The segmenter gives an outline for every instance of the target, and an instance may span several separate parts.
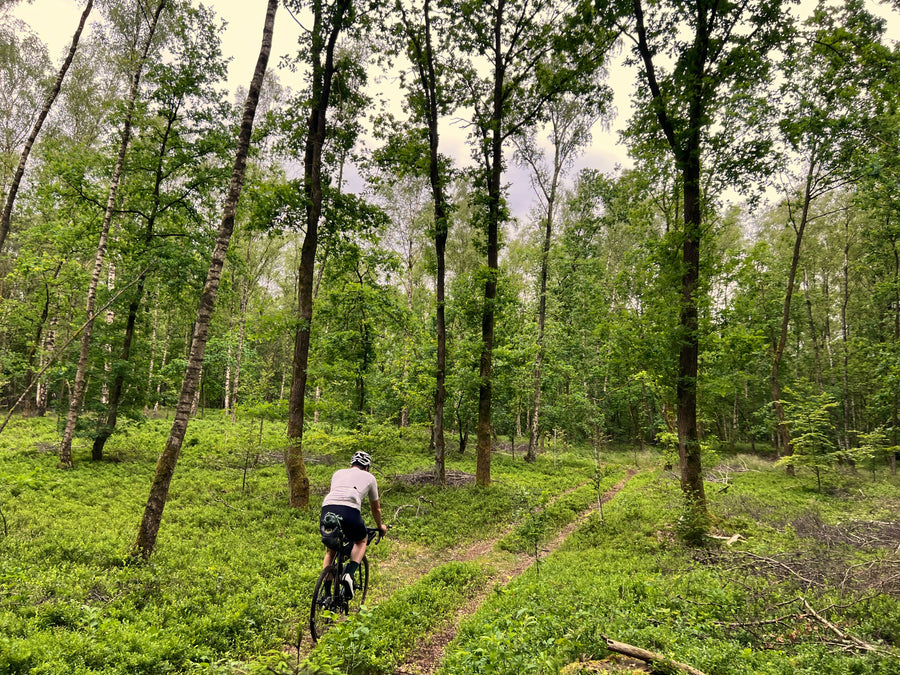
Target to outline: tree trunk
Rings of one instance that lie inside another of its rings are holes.
[[[364,277],[357,262],[356,271],[360,289],[359,295],[360,299],[360,314],[361,358],[359,368],[357,372],[357,389],[358,403],[357,407],[358,415],[357,427],[361,429],[364,423],[367,404],[367,393],[366,380],[370,359],[372,344],[370,329],[365,310],[364,297]]]
[[[104,378],[101,385],[100,400],[101,404],[105,406],[109,404],[109,383],[112,366],[111,362],[112,358],[112,345],[108,340],[103,344],[104,360]],[[116,279],[116,267],[114,262],[110,260],[107,270],[107,278],[106,285],[108,291],[113,292],[115,287]],[[105,322],[107,326],[112,326],[115,320],[115,311],[111,306],[106,310],[105,317]]]
[[[849,368],[850,328],[847,318],[847,309],[849,301],[849,270],[850,264],[849,257],[851,244],[849,232],[850,216],[846,216],[844,224],[845,236],[843,255],[843,266],[842,271],[843,281],[841,309],[841,331],[843,347],[842,377],[843,393],[843,430],[842,437],[844,450],[849,450],[852,444],[851,429],[855,427],[852,417],[852,395],[849,384]]]
[[[831,328],[830,313],[826,312],[824,317],[823,334],[823,340],[828,358],[828,378],[829,384],[834,385],[834,356],[831,345],[832,339]],[[831,307],[830,286],[829,275],[826,270],[823,275],[823,287],[824,303],[826,307]]]
[[[289,503],[291,507],[307,508],[309,504],[309,482],[304,463],[302,449],[305,397],[313,304],[313,278],[318,236],[318,226],[322,210],[322,152],[326,136],[326,126],[330,92],[335,69],[334,56],[336,43],[351,5],[351,0],[339,0],[330,16],[331,24],[327,42],[323,44],[320,35],[323,19],[323,9],[320,0],[314,1],[314,19],[311,54],[312,68],[312,93],[304,160],[304,189],[306,201],[306,232],[301,251],[300,268],[298,274],[298,326],[295,336],[288,418],[288,446],[285,459],[289,491]]]
[[[779,338],[774,351],[770,382],[773,402],[777,419],[778,445],[782,453],[789,457],[792,453],[790,442],[790,433],[786,423],[784,409],[782,404],[779,377],[779,370],[786,343],[790,318],[790,309],[799,261],[803,236],[808,220],[811,202],[816,161],[815,160],[816,152],[813,148],[809,162],[799,223],[794,225],[795,239],[785,294]],[[788,463],[786,470],[789,475],[794,475],[794,466]]]
[[[163,353],[161,358],[160,371],[164,369],[167,364],[167,359],[171,341],[170,327],[167,322],[166,338],[165,336]],[[163,392],[163,381],[161,378],[157,383],[155,394],[156,398],[154,402],[154,412],[158,412],[161,396]]]
[[[685,231],[682,260],[682,292],[680,317],[681,341],[678,376],[676,387],[677,405],[676,416],[679,435],[679,455],[681,463],[681,486],[690,509],[705,512],[706,508],[702,471],[700,440],[697,424],[697,382],[699,358],[699,315],[696,295],[699,290],[701,223],[699,144],[691,154],[692,160],[683,172],[684,190],[684,225]]]
[[[893,278],[895,293],[893,325],[893,331],[894,345],[900,345],[900,252],[898,248],[896,239],[891,240],[894,262]],[[900,439],[900,391],[895,386],[893,397],[891,417],[892,421],[892,446],[897,447]],[[892,474],[896,474],[897,468],[898,451],[893,451],[890,458]]]
[[[233,357],[231,344],[229,344],[226,353],[225,380],[224,383],[223,410],[227,413],[232,413],[231,392],[232,382],[231,384],[232,370],[231,361]],[[231,327],[229,327],[229,335]]]
[[[238,330],[238,339],[236,349],[234,372],[231,417],[233,424],[236,420],[236,408],[238,400],[238,392],[240,384],[240,379],[244,341],[246,328],[246,313],[249,301],[249,284],[246,284],[245,292],[242,294],[240,302],[240,312]]]
[[[69,51],[59,71],[53,87],[50,91],[26,142],[17,167],[9,188],[0,220],[0,250],[1,252],[10,230],[12,212],[19,187],[23,178],[26,165],[30,152],[56,98],[60,92],[63,81],[76,53],[81,34],[93,5],[93,0],[88,0],[75,33],[74,33]]]
[[[552,172],[549,178],[549,183],[536,162],[530,160],[526,153],[526,160],[531,164],[535,182],[540,188],[546,201],[545,208],[545,227],[541,259],[539,296],[537,350],[534,363],[532,383],[533,391],[531,406],[531,425],[525,461],[535,462],[540,424],[542,369],[544,358],[544,338],[546,319],[546,308],[549,255],[552,238],[555,206],[560,176],[564,162],[568,161],[578,146],[571,137],[565,136],[575,122],[564,113],[551,109],[552,139],[554,150],[554,158]]]
[[[490,149],[485,154],[485,168],[488,187],[487,240],[487,264],[482,321],[482,348],[479,370],[479,388],[478,417],[476,429],[476,484],[480,486],[490,485],[491,452],[492,359],[495,323],[495,302],[497,293],[499,241],[498,237],[501,215],[502,179],[503,163],[501,130],[504,114],[505,60],[500,58],[504,18],[501,3],[495,17],[494,26],[494,48],[495,54],[492,108],[490,130]]]
[[[49,316],[50,302],[51,298],[49,285],[45,285],[45,296],[40,318],[37,322],[34,339],[28,354],[28,367],[26,371],[26,390],[31,388],[34,384],[36,363],[43,360],[39,350],[43,348],[43,330]],[[31,417],[40,407],[41,389],[37,387],[34,402],[30,397],[26,399],[23,415],[25,417]],[[52,278],[56,280],[62,268],[62,263],[59,263]],[[46,403],[43,408],[46,409]]]
[[[59,465],[64,468],[72,468],[71,447],[77,421],[83,400],[86,383],[86,375],[94,318],[96,295],[106,251],[107,241],[115,208],[116,196],[130,139],[134,110],[139,92],[139,84],[159,18],[166,4],[166,0],[160,0],[152,19],[141,55],[133,73],[117,160],[112,177],[93,270],[88,291],[86,310],[88,320],[82,333],[81,348],[69,405],[67,420],[59,453],[60,459]]]
[[[425,104],[423,112],[428,129],[428,176],[434,208],[434,246],[437,268],[435,287],[437,347],[437,362],[435,371],[434,414],[432,425],[432,442],[434,446],[435,473],[440,484],[447,485],[446,461],[446,447],[444,439],[444,407],[446,403],[447,341],[447,327],[445,313],[447,230],[447,208],[444,193],[444,179],[440,169],[439,153],[440,137],[438,131],[439,114],[438,105],[438,83],[434,63],[434,51],[432,47],[430,0],[425,0],[422,10],[424,26],[424,43],[420,40],[418,31],[411,26],[404,12],[402,16]]]
[[[439,129],[438,84],[434,61],[429,0],[425,0],[423,5],[424,35],[424,45],[419,41],[417,33],[403,17],[412,48],[415,53],[415,63],[421,88],[426,102],[424,112],[427,123],[429,138],[429,179],[432,191],[435,231],[434,235],[436,258],[436,339],[437,345],[433,429],[432,435],[434,448],[436,476],[440,485],[446,485],[444,424],[446,361],[445,279],[446,273],[445,257],[448,234],[448,222],[443,180],[439,160]]]
[[[529,462],[536,462],[537,444],[539,431],[542,373],[542,366],[544,354],[544,335],[546,315],[546,298],[549,256],[552,232],[553,196],[548,201],[541,259],[538,323],[537,352],[535,358],[533,373],[533,390],[530,435],[525,460]],[[555,179],[551,194],[555,193]]]
[[[158,326],[159,310],[158,306],[154,306],[150,340],[150,356],[148,369],[147,386],[148,396],[153,388],[153,382],[155,370],[156,346],[157,342]],[[149,396],[145,403],[144,409],[145,415],[149,409]]]
[[[100,428],[94,440],[92,450],[92,461],[102,461],[105,444],[115,428],[126,375],[125,368],[129,362],[138,311],[143,293],[145,275],[141,275],[133,299],[129,306],[125,335],[123,341],[120,359],[121,363],[116,366],[112,385],[109,389],[109,403],[105,422]]]
[[[702,216],[701,201],[701,132],[705,110],[706,67],[710,44],[708,10],[701,2],[698,6],[697,25],[692,57],[688,62],[690,71],[684,75],[687,80],[687,119],[682,122],[682,138],[677,134],[657,79],[652,50],[648,44],[641,0],[634,0],[633,8],[638,32],[638,46],[652,98],[651,104],[674,157],[682,179],[684,228],[682,248],[681,293],[679,328],[680,338],[678,376],[676,385],[677,407],[676,411],[681,469],[681,485],[688,510],[696,514],[706,514],[706,504],[702,473],[701,453],[697,423],[697,381],[699,358],[699,316],[696,295],[699,291],[699,271]]]
[[[255,114],[271,48],[274,22],[278,0],[269,0],[259,55],[246,100],[238,141],[232,177],[223,210],[223,215],[200,301],[191,344],[190,354],[176,410],[175,417],[165,448],[159,458],[143,518],[131,553],[147,560],[154,549],[169,488],[187,428],[190,408],[199,378],[211,318],[228,247],[234,226],[234,220],[243,182]]]
[[[136,329],[137,316],[143,297],[147,274],[146,270],[139,275],[135,293],[129,307],[119,364],[115,369],[112,385],[108,390],[108,407],[104,423],[100,426],[92,447],[92,461],[102,461],[105,444],[114,431],[117,423],[118,410],[121,402],[126,374],[126,369],[130,364],[130,355]],[[164,179],[163,161],[175,120],[174,115],[170,115],[162,140],[156,162],[153,197],[153,207],[147,218],[143,238],[144,253],[148,251],[153,240],[155,224],[161,202],[161,192]]]
[[[408,326],[405,323],[403,328],[404,336],[403,363],[402,381],[403,400],[400,412],[400,428],[404,429],[409,427],[409,410],[408,393],[410,369],[412,335]],[[413,271],[414,267],[413,240],[411,233],[407,242],[406,271],[406,302],[408,315],[412,317],[413,305]]]
[[[457,421],[457,427],[459,442],[459,447],[458,452],[461,454],[465,452],[468,436],[468,430],[464,424],[461,411],[462,401],[462,393],[457,403],[455,409]]]
[[[813,315],[812,303],[810,298],[808,272],[804,266],[803,273],[803,287],[805,298],[809,325],[814,354],[816,378],[819,393],[823,393],[822,367],[821,363],[820,348]]]
[[[46,366],[46,362],[49,357],[45,355],[53,352],[55,345],[57,318],[51,320],[49,328],[42,341],[42,350],[39,361],[41,372]],[[38,380],[36,387],[35,402],[36,408],[35,413],[37,417],[42,417],[46,414],[49,402],[50,389],[47,385]]]

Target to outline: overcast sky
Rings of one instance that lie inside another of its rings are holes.
[[[239,86],[248,86],[258,53],[266,5],[265,0],[209,0],[206,4],[214,9],[228,24],[221,38],[223,54],[233,57],[229,67],[228,87],[232,92]],[[50,48],[51,55],[58,63],[69,44],[84,6],[69,0],[36,0],[31,4],[21,4],[14,13],[39,33]],[[594,142],[578,163],[578,168],[587,166],[610,172],[617,163],[630,164],[624,147],[619,145],[614,131],[606,132],[598,127],[594,135]],[[282,56],[294,53],[300,28],[283,5],[277,10],[270,67],[277,69]],[[512,166],[505,179],[512,184],[510,190],[510,204],[514,214],[524,219],[534,201],[534,195],[525,173]],[[459,125],[453,125],[448,121],[442,134],[443,152],[464,163],[469,163],[469,152],[465,146],[465,136]],[[619,86],[616,103],[619,113],[619,120],[624,120],[628,113],[627,87]],[[284,84],[297,89],[301,84],[291,82],[293,76],[286,71],[278,70],[279,76]],[[626,77],[625,84],[630,86],[631,78]],[[391,82],[384,82],[384,88],[391,87]]]
[[[227,23],[222,39],[222,52],[232,58],[229,68],[228,88],[233,92],[238,86],[248,86],[258,53],[266,6],[265,0],[208,0],[205,4],[213,8]],[[610,80],[614,87],[616,116],[612,121],[612,128],[607,131],[598,126],[594,130],[594,141],[577,163],[577,168],[590,167],[605,172],[611,172],[616,165],[631,166],[626,150],[619,142],[616,130],[624,124],[630,114],[629,98],[633,84],[633,75],[614,65],[611,69]],[[57,63],[69,45],[83,7],[70,0],[34,0],[33,4],[19,6],[14,13],[30,25],[47,43]],[[283,55],[293,54],[300,28],[285,7],[280,6],[276,14],[273,48],[269,63],[270,67],[277,69]],[[510,205],[514,215],[524,219],[535,199],[526,174],[512,165],[505,179],[510,183]],[[443,152],[463,163],[470,162],[463,131],[448,121],[442,132]],[[900,35],[900,16],[883,4],[871,7],[890,19],[888,37],[895,41]],[[282,83],[297,90],[300,86],[289,72],[278,70]],[[385,82],[381,87],[392,88],[392,82]]]

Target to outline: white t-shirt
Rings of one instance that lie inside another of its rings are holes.
[[[354,467],[336,471],[333,475],[331,482],[330,491],[323,501],[323,506],[332,505],[342,505],[361,510],[362,501],[367,495],[371,503],[379,500],[376,478],[370,472]]]

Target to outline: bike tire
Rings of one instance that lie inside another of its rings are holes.
[[[340,596],[335,593],[336,588],[339,595],[340,585],[330,578],[334,575],[334,567],[322,571],[314,588],[311,606],[309,627],[313,642],[316,643],[328,630],[334,623],[336,619],[335,614],[341,613],[341,608]],[[331,581],[331,593],[326,595],[325,586],[327,581]]]

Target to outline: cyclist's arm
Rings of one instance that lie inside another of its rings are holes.
[[[372,515],[379,530],[385,535],[387,527],[383,524],[382,517],[382,513],[380,505],[380,500],[373,500],[370,502]]]

